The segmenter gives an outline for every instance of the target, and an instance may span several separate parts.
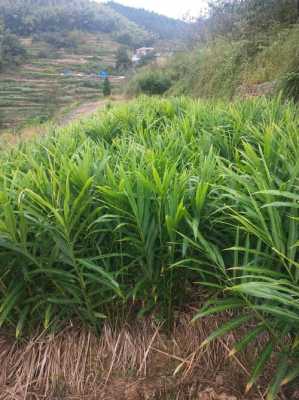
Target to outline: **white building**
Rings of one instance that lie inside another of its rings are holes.
[[[140,57],[143,57],[150,53],[154,51],[154,48],[150,47],[141,47],[143,48],[136,49],[135,54]]]
[[[135,54],[132,57],[132,62],[133,64],[137,64],[140,62],[142,58],[153,52],[154,52],[154,48],[150,47],[142,47],[140,48],[135,50]]]
[[[132,57],[132,63],[134,64],[138,64],[140,62],[141,58],[136,54],[135,53]]]

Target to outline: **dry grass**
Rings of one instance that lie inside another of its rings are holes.
[[[23,343],[17,343],[7,335],[0,338],[0,354],[2,365],[0,373],[0,400],[40,399],[56,400],[69,399],[126,400],[173,399],[241,399],[244,385],[244,373],[240,367],[245,368],[240,361],[227,365],[227,350],[231,348],[233,337],[229,336],[225,342],[218,342],[203,351],[199,347],[200,343],[217,323],[214,319],[191,325],[189,316],[181,313],[171,335],[166,335],[162,325],[150,320],[123,326],[119,331],[113,330],[106,324],[101,336],[97,337],[90,332],[77,327],[69,326],[58,334],[41,334]]]
[[[22,129],[21,131],[17,132],[7,132],[0,135],[0,151],[2,147],[4,148],[8,145],[12,145],[14,146],[25,141],[30,140],[42,135],[43,134],[47,131],[47,127],[44,125],[36,125],[32,126],[29,126]]]

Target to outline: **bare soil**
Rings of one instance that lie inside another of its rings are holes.
[[[105,100],[98,100],[100,101],[92,102],[88,102],[81,105],[79,107],[72,110],[59,121],[59,125],[66,125],[76,120],[80,120],[81,118],[89,116],[93,114],[107,105],[108,102]]]
[[[251,98],[254,97],[269,96],[273,94],[275,90],[275,87],[277,83],[276,81],[270,81],[272,82],[268,82],[253,84],[244,84],[237,88],[236,95],[235,97],[243,99]]]
[[[114,96],[114,97],[103,100],[103,99],[98,101],[92,102],[87,102],[80,105],[79,107],[75,108],[68,113],[62,118],[58,121],[58,125],[64,126],[74,121],[82,119],[82,118],[90,116],[98,111],[102,109],[108,104],[112,102],[118,102],[125,101],[125,99],[121,96]]]
[[[259,388],[255,388],[245,396],[244,391],[248,374],[248,364],[258,351],[256,346],[248,354],[228,360],[228,354],[236,338],[232,334],[205,349],[200,349],[200,343],[221,321],[211,318],[195,324],[190,323],[191,315],[181,313],[178,317],[175,325],[170,333],[164,329],[163,325],[152,319],[124,324],[121,328],[113,329],[108,325],[103,326],[102,334],[98,336],[85,329],[71,325],[57,334],[40,334],[18,343],[12,336],[0,334],[0,400],[80,400],[210,400],[264,400],[264,387],[269,377],[264,377]],[[291,400],[292,396],[280,396],[282,400]]]

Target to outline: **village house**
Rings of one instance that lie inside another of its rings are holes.
[[[146,56],[154,51],[154,48],[152,47],[143,47],[136,49],[134,55],[132,56],[132,60],[133,64],[138,64],[142,58]]]

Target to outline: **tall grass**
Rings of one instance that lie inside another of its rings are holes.
[[[289,98],[298,100],[298,78],[296,74],[298,67],[298,48],[299,28],[297,23],[286,28],[279,24],[270,31],[257,33],[247,39],[241,36],[237,39],[230,36],[226,37],[219,36],[214,39],[209,39],[205,43],[201,43],[191,51],[178,53],[169,59],[165,66],[159,67],[159,71],[155,71],[155,67],[150,66],[151,77],[153,81],[161,79],[161,67],[162,74],[166,80],[170,80],[171,85],[167,92],[171,95],[185,95],[207,99],[231,99],[239,95],[241,86],[250,86],[267,82],[272,83],[277,92],[278,90],[277,84],[282,80],[285,95]],[[139,84],[149,75],[148,68],[140,70],[129,82],[128,94],[134,94],[146,93]]]
[[[278,100],[256,100],[232,104],[196,102],[188,99],[173,99],[167,100],[142,98],[137,101],[108,111],[103,115],[52,132],[46,137],[0,153],[0,162],[0,301],[0,326],[14,327],[17,336],[39,324],[45,327],[72,319],[100,329],[103,318],[121,319],[128,310],[140,316],[153,311],[158,316],[170,321],[174,310],[192,300],[202,304],[201,294],[211,297],[194,319],[226,310],[235,310],[232,320],[212,333],[203,345],[243,324],[253,327],[234,348],[231,354],[242,350],[261,335],[267,338],[265,348],[259,353],[247,390],[254,384],[273,354],[279,362],[269,393],[269,399],[274,398],[280,387],[298,376],[299,279],[298,238],[299,214],[299,154],[298,111],[293,104],[283,104]]]

